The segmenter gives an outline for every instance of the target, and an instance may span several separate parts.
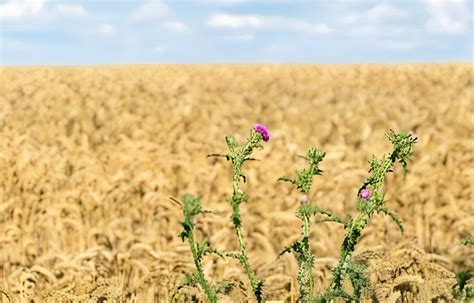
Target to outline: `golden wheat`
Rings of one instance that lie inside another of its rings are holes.
[[[313,200],[337,214],[354,212],[356,187],[367,174],[366,156],[384,153],[387,147],[381,136],[388,128],[414,130],[420,139],[415,157],[405,181],[390,175],[386,199],[403,222],[407,232],[402,237],[389,219],[378,215],[364,232],[357,254],[369,264],[376,298],[384,302],[422,302],[433,299],[452,301],[450,288],[454,282],[453,272],[474,267],[474,250],[459,243],[474,230],[473,177],[473,70],[470,64],[422,64],[418,65],[294,66],[144,66],[73,68],[0,68],[0,302],[45,301],[83,301],[166,302],[183,276],[193,265],[188,248],[178,239],[181,211],[167,199],[188,192],[201,195],[205,208],[215,210],[215,215],[206,217],[199,228],[217,249],[237,250],[228,218],[231,212],[225,199],[229,196],[230,172],[223,163],[204,157],[209,153],[225,149],[223,138],[226,134],[240,134],[258,121],[266,124],[272,132],[272,141],[257,156],[261,161],[248,166],[249,203],[242,207],[242,217],[252,265],[264,279],[268,299],[295,303],[297,263],[293,256],[276,257],[276,253],[299,236],[299,223],[293,216],[298,201],[276,182],[276,178],[294,169],[292,155],[301,153],[311,146],[319,146],[328,153],[322,167],[326,176],[316,182]],[[317,224],[311,240],[317,256],[315,274],[318,287],[328,282],[330,268],[334,265],[343,236],[343,229],[335,223]],[[229,294],[219,298],[225,302],[244,301],[251,298],[246,280],[235,261],[211,257],[205,259],[205,273],[214,281],[226,279],[235,283]],[[183,301],[193,294],[203,297],[196,289],[185,289],[180,295]]]

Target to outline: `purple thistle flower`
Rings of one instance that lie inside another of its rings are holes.
[[[370,189],[366,188],[365,188],[361,190],[359,194],[359,198],[366,201],[370,199],[372,193],[371,193]]]
[[[260,124],[257,123],[256,125],[255,123],[254,130],[257,132],[261,134],[263,141],[268,142],[270,138],[270,134],[268,130],[264,125]]]
[[[305,194],[303,194],[300,198],[300,202],[301,204],[305,204],[308,203],[308,196]]]

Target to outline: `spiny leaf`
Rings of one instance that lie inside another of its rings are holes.
[[[229,292],[231,288],[235,285],[235,282],[233,281],[221,281],[216,285],[215,290],[216,293],[220,293],[225,294]]]
[[[462,244],[467,246],[472,245],[474,245],[474,237],[469,238],[465,239],[462,242]]]
[[[400,231],[402,235],[404,233],[404,229],[401,220],[398,219],[395,214],[391,212],[386,208],[382,208],[381,211],[387,215],[396,223],[400,230]]]
[[[227,159],[225,160],[230,160],[229,156],[228,155],[213,153],[212,154],[208,154],[207,157],[223,157]]]
[[[347,227],[348,222],[347,222],[340,218],[336,216],[331,216],[331,217],[317,221],[317,223],[330,222],[334,222],[342,224],[345,227]]]
[[[347,272],[353,288],[353,296],[356,302],[360,302],[360,298],[362,294],[362,289],[370,287],[370,282],[368,277],[365,272],[365,268],[362,264],[351,262],[348,265]]]
[[[258,281],[257,284],[254,289],[254,293],[256,297],[257,301],[258,302],[262,302],[264,298],[263,291],[263,285],[264,287],[263,281]]]
[[[298,249],[299,243],[298,241],[290,245],[285,247],[278,255],[279,256],[280,256],[286,253],[290,253],[292,251],[297,251]]]
[[[288,177],[281,177],[277,179],[277,181],[281,181],[288,182],[294,184],[296,184],[296,181]]]

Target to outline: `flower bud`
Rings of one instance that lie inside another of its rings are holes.
[[[371,193],[370,189],[366,188],[365,188],[361,190],[359,194],[359,198],[362,200],[368,201],[371,197]]]
[[[307,204],[308,202],[308,196],[305,194],[303,194],[300,198],[300,203],[303,204]]]
[[[264,142],[268,142],[270,138],[270,134],[268,130],[264,125],[260,124],[257,124],[254,126],[254,130],[259,133],[260,133]]]

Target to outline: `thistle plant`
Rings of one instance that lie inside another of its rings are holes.
[[[298,209],[297,216],[302,220],[302,228],[300,240],[285,248],[279,255],[289,252],[294,252],[297,256],[299,267],[298,273],[299,299],[302,302],[312,302],[314,293],[314,280],[312,275],[312,271],[314,262],[314,256],[311,252],[309,242],[311,227],[311,217],[317,213],[328,214],[328,213],[319,209],[308,200],[308,195],[311,190],[313,182],[313,176],[321,175],[322,171],[318,166],[325,156],[325,152],[319,150],[314,148],[308,149],[307,156],[299,156],[308,162],[308,167],[298,172],[296,179],[291,179],[287,177],[278,178],[279,181],[284,181],[294,184],[301,194],[300,204]]]
[[[471,238],[467,238],[462,241],[462,244],[468,246],[474,246],[474,237],[469,237]]]
[[[406,170],[407,162],[414,151],[414,145],[417,139],[413,133],[396,133],[390,130],[386,135],[392,144],[393,149],[390,155],[377,159],[374,155],[369,162],[371,174],[358,191],[357,200],[357,207],[358,213],[356,217],[343,223],[347,231],[342,246],[338,263],[334,269],[330,286],[318,300],[320,302],[329,302],[338,297],[343,298],[350,302],[353,301],[360,302],[360,298],[362,293],[362,289],[370,286],[368,278],[364,272],[364,267],[360,264],[356,263],[351,259],[356,245],[363,230],[367,225],[373,214],[378,213],[383,213],[389,216],[398,226],[403,234],[403,228],[400,220],[386,207],[382,188],[387,174],[392,171],[396,161],[401,164],[405,176]],[[352,285],[353,291],[353,295],[349,295],[343,288],[343,281],[345,277],[348,277]]]
[[[460,272],[456,274],[457,283],[456,284],[453,291],[453,297],[460,302],[472,302],[474,299],[474,287],[468,286],[468,281],[473,278],[474,278],[474,269],[469,269]]]
[[[460,302],[470,302],[474,301],[474,287],[468,285],[468,281],[474,278],[474,268],[470,268],[472,269],[467,269],[460,272],[456,273],[457,282],[453,290],[453,297]],[[466,246],[474,246],[474,237],[470,237],[463,240],[462,244]]]
[[[185,286],[195,286],[200,285],[202,289],[211,303],[217,302],[216,289],[207,281],[203,272],[202,263],[202,259],[206,254],[213,253],[217,253],[217,251],[210,246],[209,242],[205,241],[199,242],[194,238],[194,217],[207,212],[202,209],[200,198],[187,194],[183,196],[183,197],[181,202],[184,216],[184,220],[181,224],[184,230],[181,232],[180,236],[183,242],[186,238],[187,239],[194,261],[196,269],[192,274],[188,274],[181,285],[177,290]]]
[[[247,276],[254,295],[257,302],[264,302],[263,289],[263,282],[257,278],[255,272],[250,265],[246,247],[243,237],[242,228],[242,224],[240,214],[240,205],[247,200],[247,197],[240,187],[240,182],[246,182],[246,177],[243,171],[243,166],[245,162],[254,160],[256,159],[250,157],[254,149],[263,149],[262,141],[268,142],[270,138],[269,130],[263,125],[257,124],[250,130],[250,135],[243,146],[238,146],[234,136],[226,136],[225,139],[229,153],[224,155],[220,154],[212,154],[208,156],[225,157],[227,161],[231,162],[233,174],[233,183],[232,195],[230,199],[230,204],[232,208],[232,213],[231,218],[234,225],[239,246],[239,254],[229,254],[238,259],[242,266]]]

